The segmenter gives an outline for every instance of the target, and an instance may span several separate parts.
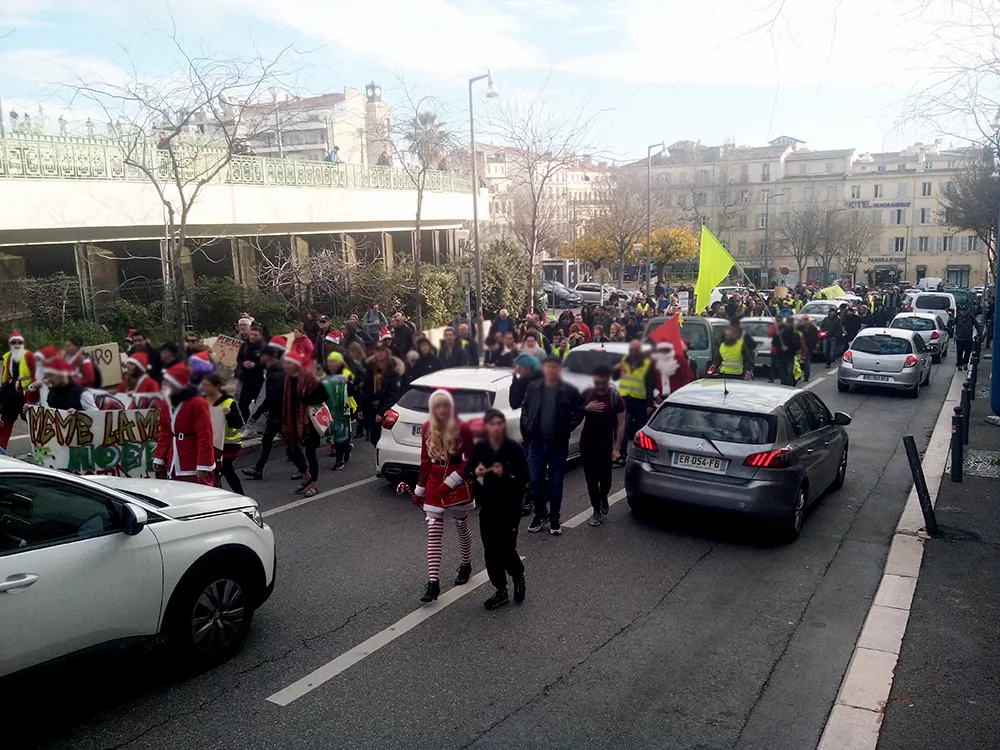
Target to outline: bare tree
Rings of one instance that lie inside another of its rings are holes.
[[[833,246],[837,249],[835,256],[846,274],[855,275],[862,258],[871,251],[871,246],[879,240],[883,232],[883,225],[868,211],[852,211],[849,213],[835,212],[830,232]]]
[[[1000,180],[996,179],[993,153],[985,148],[981,156],[956,175],[952,181],[943,185],[941,201],[944,223],[956,229],[974,232],[988,250],[991,264],[995,268],[997,253],[998,207],[1000,203]]]
[[[171,74],[151,77],[133,67],[120,82],[78,80],[69,87],[73,93],[98,105],[107,117],[107,134],[110,141],[121,148],[125,167],[137,170],[149,180],[164,208],[164,251],[161,256],[164,281],[164,317],[178,332],[183,328],[186,293],[183,266],[190,212],[207,186],[218,179],[242,147],[244,133],[261,131],[260,124],[254,122],[261,108],[255,103],[270,86],[287,78],[292,68],[292,47],[283,48],[275,57],[266,58],[250,44],[248,56],[226,55],[213,50],[186,47],[175,27],[153,33],[165,37],[172,53]]]
[[[635,171],[622,172],[606,176],[596,187],[588,233],[605,246],[614,249],[623,280],[626,256],[630,253],[634,244],[645,244],[647,236],[647,196],[645,175],[641,176]],[[653,226],[659,224],[664,212],[663,193],[653,193],[651,215]]]
[[[799,282],[804,282],[804,273],[810,258],[816,257],[820,245],[824,237],[826,220],[825,211],[814,205],[808,204],[803,207],[789,212],[787,220],[783,220],[778,223],[776,234],[779,239],[787,242],[792,256],[795,260],[797,266]]]
[[[507,175],[516,199],[510,202],[515,221],[522,229],[514,235],[527,254],[530,266],[534,270],[538,253],[550,245],[557,246],[567,233],[562,228],[553,236],[560,199],[555,183],[559,173],[580,165],[582,154],[593,154],[592,134],[595,120],[588,108],[578,106],[571,112],[554,110],[543,101],[544,89],[525,105],[513,100],[496,108],[491,116],[490,128],[492,136],[506,145]],[[534,273],[529,288],[528,309],[534,309]]]

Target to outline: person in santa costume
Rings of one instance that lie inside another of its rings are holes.
[[[160,433],[154,456],[154,465],[157,479],[170,479],[213,486],[214,482],[214,471],[216,467],[213,428],[209,404],[190,383],[190,374],[183,362],[176,362],[163,372],[163,398],[158,405]]]
[[[34,353],[25,349],[25,339],[17,332],[12,332],[8,339],[8,350],[0,360],[0,448],[6,449],[16,420],[20,415],[25,404],[37,402],[38,390],[31,390],[35,379],[36,365]]]
[[[432,393],[429,400],[430,419],[423,424],[420,469],[418,484],[413,493],[414,504],[423,509],[428,527],[427,548],[428,581],[421,602],[435,601],[440,593],[440,573],[445,514],[454,518],[459,541],[461,562],[454,585],[466,584],[471,576],[472,533],[467,520],[470,511],[477,507],[469,485],[464,479],[466,464],[474,449],[474,437],[469,426],[458,418],[451,393],[439,389]],[[396,488],[399,495],[410,490],[407,484],[401,484]]]
[[[327,392],[314,372],[311,352],[293,348],[282,359],[285,374],[281,420],[281,431],[287,454],[297,469],[301,481],[295,492],[310,497],[318,493],[318,467],[317,450],[321,441],[321,435],[313,426],[309,408],[325,403],[327,399]]]
[[[688,361],[687,352],[683,344],[680,352],[676,351],[675,344],[668,341],[662,341],[657,343],[651,357],[656,369],[657,377],[657,386],[660,395],[659,400],[663,400],[670,394],[687,384],[693,382],[695,378]]]
[[[147,354],[143,352],[134,352],[126,361],[124,377],[118,388],[118,393],[132,393],[132,408],[140,409],[153,407],[161,398],[161,390],[159,384],[148,375],[149,359]]]

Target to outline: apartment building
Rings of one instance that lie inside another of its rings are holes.
[[[884,228],[857,265],[855,278],[872,283],[937,276],[962,286],[985,284],[987,253],[976,236],[944,225],[940,191],[976,152],[972,150],[943,148],[940,141],[928,145],[919,143],[898,152],[860,154],[856,149],[812,150],[797,138],[781,137],[760,148],[731,145],[707,146],[686,140],[670,145],[666,154],[653,158],[652,169],[654,188],[677,218],[708,226],[729,249],[742,269],[756,283],[797,283],[800,269],[780,231],[796,211],[808,206],[827,212],[867,213]],[[825,282],[818,259],[810,258],[803,264],[802,275]],[[830,272],[841,276],[844,270],[835,259]],[[630,166],[645,169],[645,159]]]

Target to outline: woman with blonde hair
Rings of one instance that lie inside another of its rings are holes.
[[[419,482],[413,493],[413,503],[424,510],[428,530],[427,547],[428,580],[421,602],[435,601],[440,593],[440,579],[445,513],[454,518],[459,541],[461,563],[454,585],[466,584],[471,576],[472,533],[467,520],[470,511],[476,507],[469,484],[464,480],[466,462],[474,446],[474,438],[468,425],[458,419],[452,395],[444,390],[436,390],[430,395],[428,407],[430,418],[423,426]],[[410,490],[404,482],[396,488],[399,495]]]

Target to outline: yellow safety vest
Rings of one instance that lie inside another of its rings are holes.
[[[651,308],[647,303],[642,303],[637,306],[637,311],[645,317],[649,314]]]
[[[721,360],[720,373],[730,375],[740,375],[744,373],[743,358],[743,342],[742,339],[733,344],[728,344],[724,342],[719,345],[719,352],[721,356]]]
[[[642,364],[634,369],[632,369],[626,357],[621,362],[621,374],[618,391],[623,398],[628,397],[644,400],[647,398],[647,394],[645,378],[651,364],[649,359],[644,360]]]
[[[562,348],[557,347],[553,346],[552,350],[552,354],[559,357],[560,359],[564,359],[570,348],[569,344],[564,344]]]
[[[225,423],[224,444],[242,446],[242,429],[230,427],[227,420]],[[218,403],[219,408],[227,408],[231,409],[238,408],[236,401],[232,398],[227,398]]]
[[[34,376],[27,363],[27,352],[19,364],[19,379],[23,392],[27,394],[29,386],[34,382]],[[8,368],[10,356],[10,352],[3,354],[2,363],[2,371],[0,371],[0,385],[7,381]]]

